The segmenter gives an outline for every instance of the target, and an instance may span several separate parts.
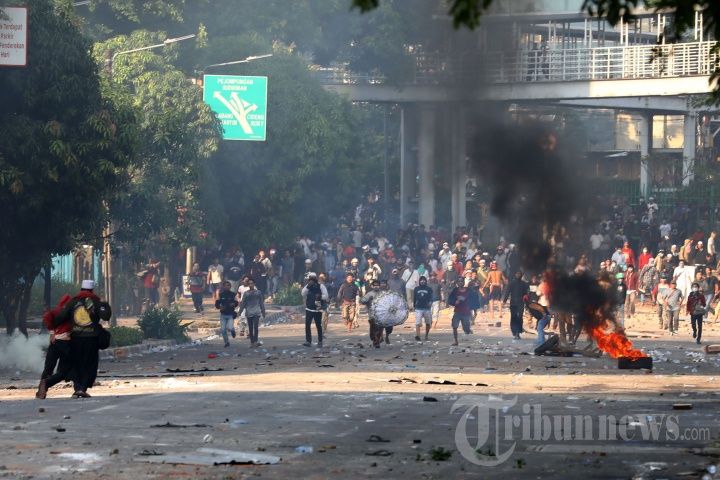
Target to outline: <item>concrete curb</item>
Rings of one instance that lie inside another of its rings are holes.
[[[146,353],[152,349],[158,347],[170,347],[178,344],[176,340],[149,340],[151,341],[146,341],[142,344],[119,347],[109,348],[100,352],[100,359],[114,359],[116,360],[126,358],[132,355]]]

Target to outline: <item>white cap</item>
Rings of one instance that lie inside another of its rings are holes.
[[[86,290],[93,290],[95,287],[95,281],[93,280],[83,280],[81,284],[81,289]]]

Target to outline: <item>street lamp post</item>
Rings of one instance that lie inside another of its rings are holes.
[[[103,278],[105,289],[106,300],[114,307],[114,284],[112,258],[111,239],[112,233],[112,222],[110,219],[103,230]],[[159,48],[182,41],[194,38],[195,34],[180,36],[182,37],[169,38],[158,44],[121,51],[111,55],[109,50],[106,55],[106,65],[109,78],[112,79],[114,62],[118,56]],[[117,326],[117,319],[113,312],[111,319],[111,326]]]
[[[234,65],[238,64],[242,64],[251,62],[255,60],[267,58],[273,56],[273,54],[261,54],[263,55],[250,56],[245,58],[245,59],[226,62],[219,63],[208,65],[199,70],[195,72],[199,77],[193,82],[197,85],[202,86],[202,77],[207,69],[211,68]]]

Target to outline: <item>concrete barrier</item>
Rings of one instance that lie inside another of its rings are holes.
[[[132,355],[146,353],[152,349],[158,347],[170,347],[177,344],[177,340],[150,340],[142,343],[142,344],[119,347],[112,347],[100,352],[100,359],[113,359],[117,360],[126,358]]]

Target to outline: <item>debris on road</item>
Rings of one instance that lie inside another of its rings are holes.
[[[625,357],[619,357],[618,360],[618,369],[628,369],[632,370],[643,369],[652,370],[653,366],[653,362],[652,357],[629,358]]]
[[[707,354],[716,354],[720,353],[720,345],[715,344],[717,345],[704,345],[703,348],[703,352]]]
[[[169,422],[163,424],[159,424],[151,425],[150,428],[206,428],[210,425],[202,424],[177,424]]]
[[[280,462],[282,458],[272,455],[253,452],[244,452],[205,448],[200,448],[195,453],[173,454],[164,454],[138,455],[133,459],[137,462],[168,464],[180,464],[206,466],[229,465],[265,465],[276,464]]]

